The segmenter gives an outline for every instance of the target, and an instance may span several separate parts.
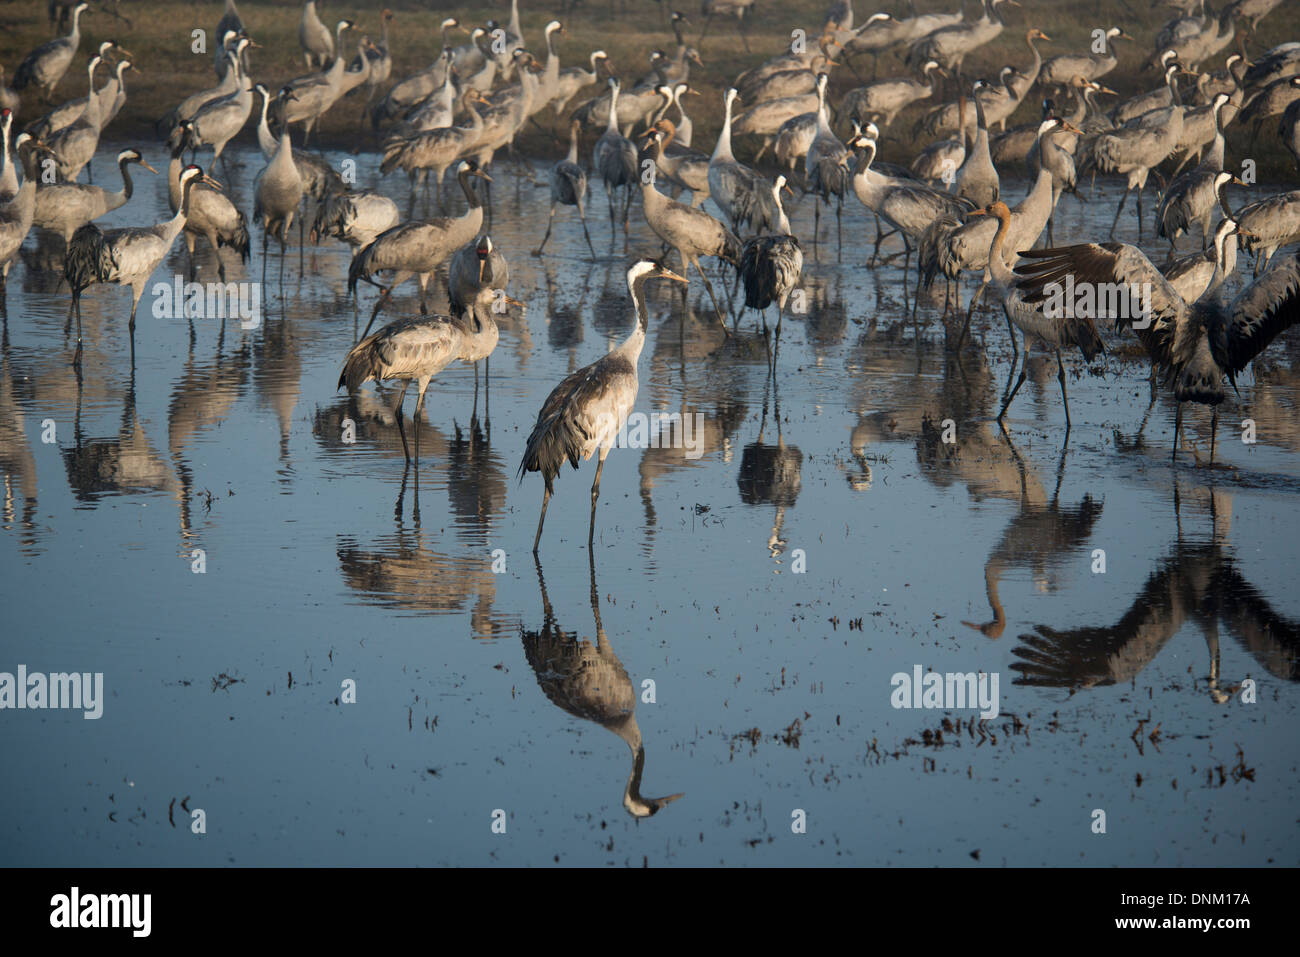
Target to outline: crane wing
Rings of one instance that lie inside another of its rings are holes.
[[[1174,333],[1180,318],[1186,314],[1189,306],[1149,259],[1135,246],[1119,243],[1088,243],[1056,248],[1023,250],[1018,253],[1022,258],[1013,271],[1020,277],[1016,285],[1028,303],[1036,305],[1047,300],[1053,293],[1047,286],[1067,287],[1067,277],[1077,290],[1085,284],[1117,284],[1139,289],[1150,310],[1150,323],[1143,328],[1134,322],[1133,328],[1149,354],[1160,362],[1167,363],[1173,360]],[[1126,317],[1114,316],[1117,329]],[[1102,298],[1098,295],[1095,301],[1100,305]],[[1111,318],[1099,315],[1091,318]]]
[[[1227,314],[1211,333],[1211,343],[1216,359],[1228,374],[1230,380],[1266,348],[1276,336],[1300,321],[1300,249],[1288,257],[1278,260],[1258,279],[1242,290],[1227,309]]]

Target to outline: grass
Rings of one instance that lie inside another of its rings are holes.
[[[56,97],[83,96],[86,55],[104,38],[118,41],[136,56],[140,71],[127,73],[128,102],[107,133],[110,139],[148,145],[157,141],[152,123],[187,94],[214,85],[215,25],[223,10],[220,0],[202,2],[122,0],[121,11],[134,22],[131,30],[97,7],[84,18],[81,55],[57,88]],[[1050,35],[1053,42],[1041,45],[1045,55],[1086,50],[1092,29],[1119,25],[1136,40],[1120,47],[1120,66],[1103,81],[1126,96],[1160,85],[1158,72],[1139,68],[1152,52],[1155,35],[1174,10],[1138,0],[1035,0],[1025,8],[1009,8],[1004,34],[967,58],[965,75],[994,77],[1003,64],[1026,66],[1031,59],[1023,35],[1033,25]],[[665,19],[673,1],[630,4],[626,0],[592,1],[567,14],[530,0],[522,0],[521,18],[524,34],[542,60],[541,29],[554,15],[565,23],[568,34],[556,44],[563,66],[585,64],[589,51],[604,48],[621,76],[636,78],[648,71],[648,51],[659,47],[671,51],[675,41]],[[711,144],[721,123],[721,93],[737,74],[767,57],[786,52],[795,25],[816,34],[830,0],[796,0],[778,5],[761,0],[747,30],[751,53],[744,50],[734,20],[715,19],[700,50],[705,67],[692,72],[691,84],[703,94],[689,104],[696,127],[696,146]],[[504,23],[509,14],[508,2],[466,6],[397,3],[390,41],[394,59],[393,80],[428,66],[439,50],[438,23],[450,14],[471,26],[493,16]],[[264,48],[252,51],[254,77],[272,89],[305,71],[297,37],[300,3],[242,1],[238,6],[250,35]],[[0,61],[11,73],[25,53],[51,36],[44,1],[18,0],[0,9]],[[1249,130],[1229,127],[1228,156],[1233,163],[1248,155],[1256,160],[1260,178],[1295,180],[1295,165],[1268,122],[1255,145],[1248,144]],[[323,145],[375,148],[373,134],[357,135],[363,99],[353,95],[334,107],[320,125]],[[1283,40],[1300,37],[1300,3],[1283,5],[1264,20],[1248,51],[1255,55]],[[349,16],[378,41],[380,3],[352,4],[330,0],[320,14],[327,24]],[[919,108],[902,115],[882,146],[885,160],[906,161],[925,143],[909,136]],[[549,158],[566,147],[530,126],[518,142],[524,153]],[[1041,99],[1032,92],[1008,125],[1032,121],[1039,113]],[[842,67],[832,77],[832,102],[860,81]],[[29,122],[47,109],[34,95],[27,95],[19,118]],[[683,10],[692,21],[686,32],[693,43],[704,23],[698,7],[692,2]],[[902,73],[901,51],[881,57],[880,76]],[[207,53],[192,53],[194,29],[207,30]],[[857,19],[860,23],[878,6],[856,0]],[[951,10],[955,4],[921,0],[921,10]],[[1220,69],[1229,49],[1202,68]],[[893,2],[880,5],[902,15],[906,4]],[[251,143],[256,132],[251,122],[240,138]],[[871,69],[869,56],[855,64],[860,74]],[[357,34],[345,42],[349,57],[355,53]],[[538,118],[548,127],[549,111]]]

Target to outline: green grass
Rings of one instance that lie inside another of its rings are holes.
[[[141,72],[128,74],[128,103],[107,133],[111,139],[153,144],[153,121],[187,94],[215,84],[211,55],[218,40],[211,35],[223,9],[220,0],[199,3],[123,0],[121,10],[134,21],[131,30],[96,8],[83,21],[82,53],[55,93],[64,98],[84,95],[84,57],[103,39],[115,39],[136,55]],[[1158,73],[1138,69],[1152,52],[1155,34],[1174,11],[1141,0],[1028,0],[1025,8],[1008,8],[1008,27],[998,39],[969,56],[964,72],[970,77],[995,77],[1002,64],[1029,65],[1024,33],[1034,25],[1053,37],[1044,54],[1086,50],[1092,28],[1119,25],[1136,40],[1120,47],[1120,66],[1103,82],[1126,95],[1157,87]],[[541,60],[541,29],[554,15],[565,22],[568,33],[557,45],[563,66],[584,64],[591,49],[607,50],[619,74],[633,79],[648,71],[648,52],[656,47],[672,50],[673,36],[662,16],[673,4],[619,0],[617,14],[606,0],[590,0],[570,15],[559,15],[558,6],[522,0],[523,33]],[[734,20],[715,19],[700,51],[705,67],[692,72],[691,82],[703,95],[689,104],[696,127],[696,146],[711,144],[721,122],[721,93],[739,72],[789,48],[790,30],[798,25],[815,35],[830,0],[795,0],[780,4],[760,0],[749,28],[750,54],[743,48]],[[302,7],[298,2],[267,3],[244,0],[238,6],[251,36],[264,47],[253,51],[254,76],[272,89],[305,71],[296,35]],[[509,3],[474,6],[390,4],[396,16],[390,36],[395,79],[427,66],[440,47],[437,25],[445,15],[456,15],[469,26],[491,17],[506,21]],[[0,61],[11,73],[26,52],[51,36],[43,0],[16,0],[0,9]],[[362,99],[354,95],[334,107],[321,124],[322,142],[339,147],[374,147],[374,137],[357,138]],[[1250,151],[1263,178],[1295,180],[1295,163],[1276,137],[1276,123],[1269,122]],[[1300,3],[1285,4],[1264,20],[1248,51],[1254,54],[1285,40],[1300,38]],[[378,40],[380,3],[352,4],[329,0],[321,19],[354,18]],[[908,132],[920,109],[901,116],[883,150],[885,159],[906,160],[925,143],[912,140]],[[562,146],[530,127],[519,143],[525,153],[553,156]],[[1235,163],[1246,155],[1248,130],[1229,127],[1228,157]],[[1041,99],[1035,90],[1008,124],[1028,122],[1038,115]],[[846,67],[832,75],[833,100],[859,82]],[[904,14],[905,4],[855,2],[859,23],[878,8]],[[694,40],[704,23],[697,3],[679,5],[692,21],[687,34]],[[901,51],[881,58],[881,76],[902,73]],[[25,97],[20,120],[32,120],[47,108],[32,96]],[[207,30],[208,53],[193,54],[191,30]],[[919,0],[921,10],[951,10],[956,3]],[[1204,67],[1220,68],[1228,50]],[[869,56],[857,63],[859,72],[871,70]],[[355,51],[355,39],[346,42],[350,57]],[[252,142],[252,123],[242,135]],[[549,126],[548,112],[538,118]]]

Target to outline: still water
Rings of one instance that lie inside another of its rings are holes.
[[[0,861],[29,865],[553,864],[1251,865],[1300,863],[1296,814],[1300,535],[1299,337],[1275,343],[1222,409],[1214,466],[1208,466],[1209,413],[1188,409],[1187,448],[1170,468],[1174,405],[1164,392],[1149,413],[1145,363],[1120,355],[1066,360],[1073,427],[1067,444],[1054,358],[1036,351],[1003,437],[994,421],[1013,358],[999,311],[977,314],[972,348],[946,353],[937,299],[924,299],[913,323],[900,260],[864,269],[875,226],[854,199],[845,206],[843,264],[835,264],[834,217],[823,216],[819,262],[805,239],[807,314],[786,317],[774,380],[752,312],[726,341],[695,276],[686,308],[665,283],[653,286],[637,410],[701,415],[701,449],[615,449],[605,467],[593,549],[585,547],[593,463],[558,478],[537,564],[530,551],[543,483],[515,476],[538,407],[559,379],[620,343],[633,326],[622,238],[612,247],[599,183],[589,202],[599,261],[591,263],[574,211],[562,209],[544,260],[530,256],[546,226],[545,165],[534,166],[538,186],[498,162],[490,234],[511,263],[510,293],[528,308],[505,319],[486,385],[469,366],[448,367],[429,387],[419,469],[407,471],[390,402],[366,385],[354,406],[334,386],[376,294],[364,288],[358,313],[346,293],[347,248],[335,243],[289,253],[282,288],[272,259],[263,324],[152,318],[143,300],[131,373],[127,289],[96,287],[85,297],[85,376],[79,387],[64,329],[68,293],[33,268],[59,248],[30,239],[10,277],[0,372],[0,582],[5,612],[0,670],[103,672],[103,717],[54,710],[1,713]],[[916,669],[996,676],[998,717],[982,721],[978,710],[894,708],[892,676]],[[1119,191],[1101,183],[1091,203],[1063,200],[1056,239],[1103,237]],[[134,200],[102,223],[141,225],[166,219],[164,183],[145,174]],[[234,176],[215,171],[247,212],[260,157],[239,151]],[[378,180],[374,154],[359,156],[359,186],[381,185],[406,209],[405,179]],[[634,207],[628,254],[659,250]],[[230,279],[260,276],[260,233],[250,264],[226,259]],[[385,316],[414,313],[416,289],[408,282]],[[186,272],[180,242],[154,281]],[[794,232],[811,235],[812,204],[793,208]],[[1258,442],[1242,443],[1242,419],[1254,419]],[[199,278],[216,279],[206,248]]]

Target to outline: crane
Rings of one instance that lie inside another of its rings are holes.
[[[546,486],[532,552],[537,554],[547,509],[554,488],[553,483],[566,459],[575,470],[580,459],[599,458],[591,493],[591,517],[588,540],[589,549],[594,537],[594,522],[603,465],[635,403],[638,387],[637,363],[646,338],[648,318],[643,289],[647,280],[658,277],[686,284],[687,280],[667,269],[661,262],[643,259],[633,264],[627,272],[627,283],[637,316],[637,326],[621,345],[589,365],[576,370],[555,387],[544,402],[526,445],[518,476],[540,471]]]

